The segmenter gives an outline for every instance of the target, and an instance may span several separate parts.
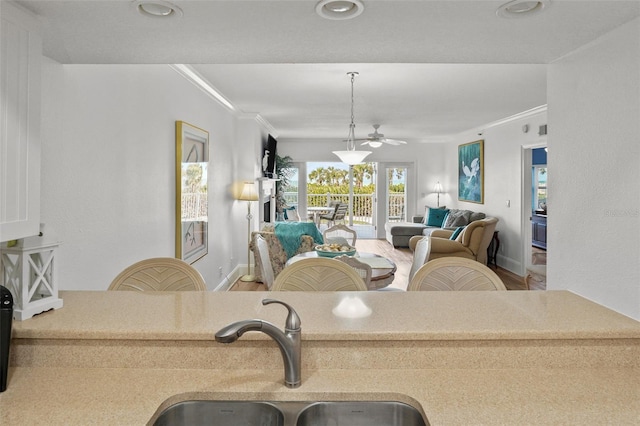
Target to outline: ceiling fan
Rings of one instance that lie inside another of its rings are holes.
[[[401,140],[385,138],[384,134],[378,132],[379,124],[373,124],[374,132],[369,134],[366,139],[356,139],[357,143],[363,141],[362,145],[368,145],[374,148],[380,147],[384,143],[392,145],[398,145],[405,144],[408,142]]]

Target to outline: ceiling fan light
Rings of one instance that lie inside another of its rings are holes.
[[[370,151],[362,151],[348,150],[346,151],[333,151],[333,155],[334,154],[339,157],[342,162],[349,165],[354,165],[363,163],[365,158],[372,152]]]
[[[372,141],[368,142],[368,145],[373,148],[378,148],[382,146],[382,142],[376,141]]]

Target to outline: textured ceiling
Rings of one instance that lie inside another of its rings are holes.
[[[546,65],[640,15],[640,1],[602,1],[554,0],[543,12],[524,19],[502,19],[494,13],[502,1],[365,0],[365,12],[352,21],[330,21],[317,16],[314,0],[258,1],[172,1],[184,10],[182,18],[163,20],[140,16],[127,0],[26,1],[18,2],[38,15],[43,25],[45,54],[61,63],[190,63],[241,111],[261,114],[281,138],[346,137],[349,118],[349,70],[362,73],[355,81],[357,138],[371,132],[370,124],[379,123],[385,136],[420,141],[433,140],[542,105],[546,102]]]

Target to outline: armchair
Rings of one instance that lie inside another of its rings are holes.
[[[288,257],[284,248],[272,228],[267,228],[257,232],[252,232],[250,248],[254,255],[255,263],[255,274],[257,282],[264,282],[261,272],[262,270],[261,258],[256,243],[256,236],[260,235],[266,242],[273,272],[274,277],[277,277],[284,268]],[[308,235],[302,235],[300,238],[300,244],[297,250],[296,254],[314,250],[316,244],[313,237]]]
[[[431,234],[431,246],[429,260],[445,257],[460,257],[475,260],[483,264],[487,263],[487,249],[492,239],[498,220],[497,218],[489,217],[484,219],[473,221],[465,228],[455,240],[450,240],[449,237],[453,234],[453,230],[443,230],[445,229],[434,230]],[[410,244],[411,250],[415,249],[416,244],[423,237],[419,236],[411,237]]]

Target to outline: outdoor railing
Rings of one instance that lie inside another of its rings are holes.
[[[353,199],[353,224],[373,224],[373,194],[354,194]],[[388,210],[389,212],[389,221],[393,221],[397,222],[406,220],[405,213],[405,193],[390,193]],[[307,194],[307,207],[319,207],[328,206],[331,201],[337,201],[343,203],[349,203],[349,194],[338,194],[327,193],[323,194]],[[288,205],[298,205],[298,195],[294,192],[287,192],[283,195]]]
[[[373,194],[354,194],[353,199],[353,204],[352,219],[354,224],[373,224],[372,216]],[[327,193],[325,194],[308,194],[307,199],[307,205],[311,207],[316,207],[327,206],[332,202],[349,203],[349,194],[337,194]],[[345,220],[349,223],[349,216],[347,216]]]
[[[405,208],[405,193],[389,193],[389,204],[388,208],[389,222],[402,222],[406,221]]]

